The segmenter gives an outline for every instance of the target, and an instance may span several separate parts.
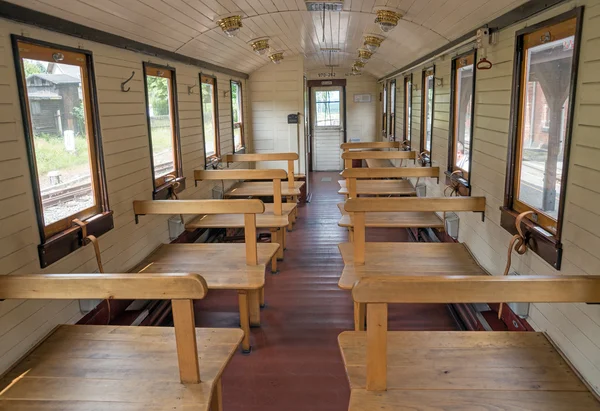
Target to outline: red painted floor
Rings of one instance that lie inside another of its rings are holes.
[[[337,194],[339,173],[312,173],[312,202],[299,208],[299,218],[293,232],[289,233],[285,259],[280,265],[280,275],[267,274],[265,292],[267,306],[262,310],[261,327],[253,329],[251,339],[253,350],[250,355],[236,354],[223,376],[224,411],[347,411],[349,396],[349,388],[337,343],[338,333],[353,328],[352,302],[350,293],[339,289],[336,284],[343,268],[343,263],[336,244],[347,240],[346,231],[336,225],[340,215],[336,204],[344,199]],[[452,330],[457,328],[446,305],[397,305],[390,308],[390,329]],[[237,327],[239,323],[236,293],[211,291],[206,299],[197,303],[198,326]],[[368,230],[368,241],[409,241],[406,230]],[[331,182],[321,182],[323,177],[331,177]]]

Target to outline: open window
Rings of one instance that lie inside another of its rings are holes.
[[[216,77],[200,74],[201,84],[201,101],[202,111],[204,146],[206,160],[205,164],[207,167],[219,161],[220,152],[218,118],[217,81]]]
[[[241,82],[231,80],[230,84],[231,90],[232,125],[233,137],[233,142],[234,152],[240,152],[244,150],[245,146],[244,126],[243,119],[243,99]]]
[[[451,125],[449,143],[449,149],[448,174],[459,172],[458,173],[456,180],[467,189],[465,191],[468,195],[472,154],[474,106],[475,74],[475,50],[459,56],[452,60]]]
[[[412,116],[412,91],[413,87],[412,78],[412,73],[404,78],[404,133],[403,137],[405,141],[408,141],[409,146],[411,143]]]
[[[59,46],[14,36],[13,41],[15,56],[18,68],[17,73],[22,115],[28,151],[30,171],[41,241],[39,248],[40,262],[42,269],[82,246],[81,227],[73,225],[76,218],[86,224],[87,233],[98,236],[113,228],[112,214],[109,210],[100,138],[92,59],[91,52]]]
[[[420,151],[426,153],[431,159],[432,137],[434,110],[434,80],[435,72],[434,68],[424,69],[422,75],[422,116],[421,139],[421,144]]]
[[[531,238],[532,249],[556,268],[560,269],[561,249],[561,232],[564,209],[568,166],[579,52],[581,11],[581,7],[551,20],[517,32],[511,126],[511,137],[507,167],[507,180],[504,206],[502,210],[502,226],[512,232],[516,215],[529,211],[533,213],[527,217],[528,234]]]
[[[396,80],[392,80],[389,84],[390,90],[389,95],[390,93],[390,106],[389,110],[390,114],[389,119],[389,128],[388,133],[390,141],[395,141],[396,129],[396,121],[395,117],[396,103]]]
[[[154,198],[165,198],[174,185],[183,190],[183,177],[178,122],[177,97],[175,72],[173,68],[148,63],[144,63],[144,77],[146,96],[148,130],[150,141],[152,171],[154,184]]]

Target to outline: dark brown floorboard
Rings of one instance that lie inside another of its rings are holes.
[[[343,201],[343,197],[337,194],[339,174],[329,173],[312,173],[312,202],[299,208],[299,218],[293,232],[289,233],[285,261],[280,263],[280,275],[267,274],[265,292],[267,305],[261,312],[262,327],[252,329],[251,341],[253,350],[250,355],[236,354],[226,370],[223,379],[224,411],[337,411],[348,410],[349,388],[337,343],[338,333],[353,328],[353,306],[350,293],[339,289],[336,284],[344,266],[336,244],[347,241],[346,231],[336,225],[340,217],[337,203]],[[399,305],[390,307],[390,329],[423,330],[450,330],[457,329],[445,305]],[[238,327],[237,298],[234,292],[211,292],[206,299],[197,303],[197,320],[200,327]],[[404,230],[382,230],[368,230],[368,241],[408,241],[408,233]],[[321,182],[321,177],[332,177],[331,182]]]

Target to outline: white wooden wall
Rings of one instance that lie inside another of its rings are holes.
[[[295,152],[300,154],[301,159],[304,155],[304,134],[303,117],[300,118],[300,152],[298,151],[297,134],[297,124],[287,124],[287,114],[304,113],[304,98],[303,94],[304,86],[304,63],[301,56],[286,57],[278,66],[270,62],[252,73],[248,82],[250,112],[253,147],[253,151],[258,153],[281,152]],[[258,163],[257,167],[288,169],[285,164],[276,162]],[[300,161],[300,172],[304,173],[304,162]]]
[[[0,19],[0,273],[60,273],[97,271],[93,250],[89,247],[80,249],[44,270],[40,269],[37,252],[39,240],[14,68],[10,34],[17,34],[58,44],[92,50],[94,59],[110,207],[114,212],[115,228],[98,239],[106,272],[122,272],[132,267],[161,243],[169,241],[165,216],[142,216],[138,225],[133,221],[132,200],[152,199],[152,181],[145,109],[142,62],[149,61],[176,67],[183,166],[188,188],[181,194],[182,198],[210,198],[212,185],[204,183],[194,188],[193,169],[203,167],[204,160],[199,90],[196,86],[193,95],[188,95],[186,86],[197,84],[200,68],[148,57],[140,54],[57,34]],[[77,301],[0,301],[0,374],[58,324],[77,321],[82,315]],[[207,72],[218,76],[220,140],[222,153],[232,152],[230,92],[225,98],[222,91],[229,90],[230,77],[219,73]],[[136,73],[128,93],[120,92],[120,83],[130,76],[132,69]],[[245,81],[242,81],[245,98],[247,89]]]
[[[377,129],[377,103],[379,96],[377,84],[377,79],[365,73],[361,76],[347,77],[347,82],[346,93],[347,99],[346,128],[348,141],[353,138],[360,138],[360,141],[375,141],[378,134]],[[354,103],[354,94],[371,94],[371,103]]]
[[[501,31],[498,44],[489,50],[487,58],[495,64],[492,70],[477,72],[472,174],[472,195],[486,197],[487,202],[485,222],[475,213],[461,213],[459,241],[466,243],[480,263],[494,275],[502,275],[506,261],[506,252],[511,235],[500,226],[500,207],[503,203],[509,124],[515,32],[525,27],[542,21],[581,5],[586,6],[585,12],[572,140],[563,235],[562,269],[558,272],[531,251],[520,257],[513,252],[513,270],[521,274],[550,274],[555,275],[600,274],[600,148],[600,3],[596,0],[582,0],[569,2],[541,14],[527,21]],[[581,304],[534,304],[531,309],[528,321],[537,330],[547,332],[596,392],[600,393],[600,306]],[[435,61],[437,78],[443,78],[444,87],[436,86],[432,162],[441,169],[440,185],[430,181],[427,190],[427,196],[442,196],[444,173],[447,167],[448,128],[451,58],[465,50],[458,50]],[[421,121],[421,66],[413,71],[413,81],[420,86],[413,96],[413,147],[417,148]],[[403,112],[403,100],[398,98],[397,113]]]

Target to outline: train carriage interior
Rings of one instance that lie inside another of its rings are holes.
[[[600,0],[7,0],[0,0],[0,411],[573,411],[600,410]]]

